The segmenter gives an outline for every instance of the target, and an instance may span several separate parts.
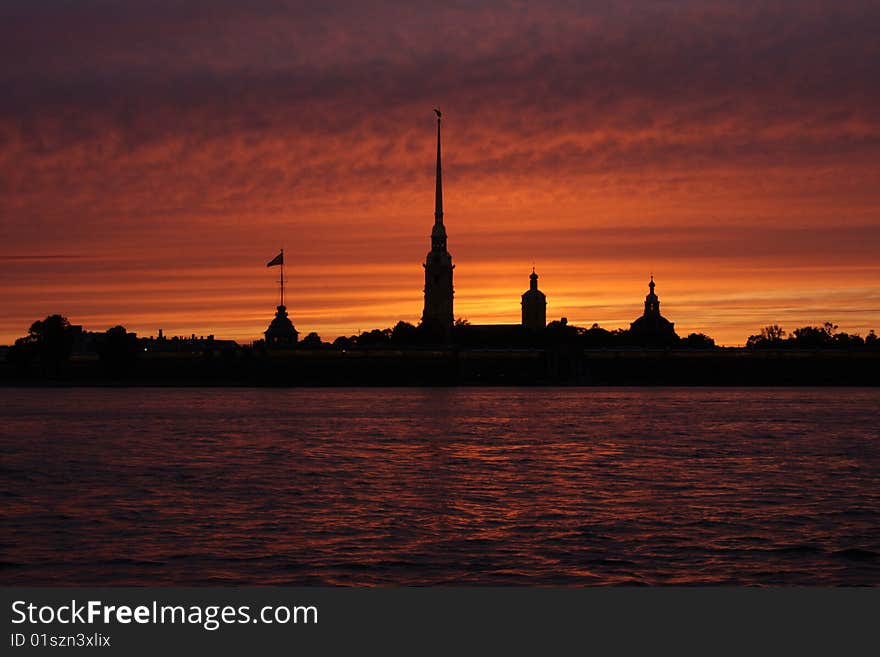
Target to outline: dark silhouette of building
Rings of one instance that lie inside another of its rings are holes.
[[[266,346],[270,347],[282,347],[295,345],[298,340],[298,332],[289,318],[284,303],[284,252],[282,248],[278,255],[267,263],[268,268],[280,266],[280,303],[277,307],[275,316],[264,333]]]
[[[298,332],[289,318],[285,305],[279,305],[275,316],[264,333],[266,344],[269,347],[277,347],[292,346],[296,344],[298,340]]]
[[[661,315],[659,299],[655,293],[655,285],[652,274],[649,284],[649,294],[646,296],[643,315],[630,324],[630,333],[632,337],[649,342],[659,342],[674,341],[679,339],[674,330],[674,325]]]
[[[542,331],[546,326],[546,296],[537,287],[538,276],[533,266],[533,270],[530,276],[530,288],[526,292],[522,294],[522,326],[526,329],[532,331]]]
[[[425,265],[424,308],[422,318],[422,325],[432,331],[440,332],[445,336],[449,336],[454,323],[453,308],[453,266],[451,256],[447,250],[447,235],[443,220],[440,128],[441,116],[440,110],[435,110],[437,117],[437,149],[435,205],[435,220],[431,235],[431,250],[427,255]]]
[[[138,339],[141,348],[147,353],[201,353],[219,351],[239,348],[238,343],[232,340],[218,339],[212,334],[205,336],[197,336],[193,334],[189,336],[179,336],[167,337],[160,327],[157,337],[151,336]]]

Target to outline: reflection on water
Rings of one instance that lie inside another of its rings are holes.
[[[856,389],[88,389],[4,390],[0,416],[0,584],[625,584],[629,583],[880,584],[880,390]]]

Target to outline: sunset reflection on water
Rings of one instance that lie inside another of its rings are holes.
[[[2,512],[2,581],[6,584],[334,584],[349,585],[432,584],[880,584],[880,431],[875,423],[880,391],[865,389],[105,389],[5,390],[0,429]]]

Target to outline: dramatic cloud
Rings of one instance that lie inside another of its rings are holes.
[[[583,324],[624,325],[638,313],[648,272],[655,271],[666,313],[684,330],[706,330],[727,343],[741,342],[764,323],[814,323],[832,319],[851,332],[880,326],[876,256],[880,249],[880,90],[880,6],[872,2],[574,2],[407,3],[170,2],[45,1],[8,0],[0,8],[0,275],[4,278],[0,342],[11,341],[35,318],[60,310],[93,329],[119,322],[141,332],[213,333],[244,339],[257,338],[272,314],[274,276],[261,266],[282,244],[296,264],[290,307],[299,329],[332,336],[417,317],[432,209],[433,105],[443,107],[447,222],[456,269],[456,312],[475,321],[515,321],[528,270],[536,262],[552,315]]]

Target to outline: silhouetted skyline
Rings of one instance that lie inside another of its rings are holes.
[[[400,319],[416,324],[423,309],[412,293],[423,287],[426,221],[430,221],[433,157],[426,107],[443,109],[446,221],[455,260],[455,315],[477,323],[517,323],[524,278],[535,262],[549,300],[548,319],[564,317],[579,325],[627,326],[639,313],[648,273],[661,275],[664,308],[680,334],[703,331],[725,344],[739,344],[763,325],[805,326],[833,319],[852,333],[880,325],[880,220],[880,142],[876,112],[880,61],[874,26],[880,21],[877,3],[791,2],[570,3],[454,5],[365,7],[331,2],[308,8],[279,3],[216,3],[208,15],[177,3],[126,2],[109,15],[93,3],[45,6],[12,0],[0,7],[0,78],[8,92],[0,106],[0,214],[4,228],[0,259],[0,343],[12,342],[35,319],[57,311],[98,330],[120,323],[144,336],[162,327],[172,334],[211,333],[247,341],[261,334],[277,301],[261,267],[283,242],[291,261],[288,307],[298,327],[331,338]]]

